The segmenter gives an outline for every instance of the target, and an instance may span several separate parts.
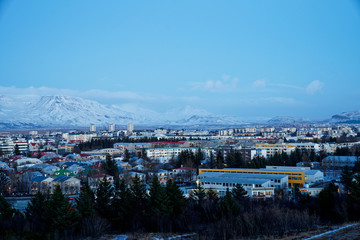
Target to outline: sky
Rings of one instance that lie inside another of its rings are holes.
[[[278,116],[291,116],[312,119],[324,119],[341,112],[360,110],[360,1],[351,0],[245,1],[211,1],[207,0],[141,1],[96,1],[0,0],[0,95],[63,95],[76,96],[97,101],[104,104],[134,104],[160,112],[184,106],[190,106],[214,113],[241,117],[245,119],[266,118]]]

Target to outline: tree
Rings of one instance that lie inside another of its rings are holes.
[[[168,198],[169,212],[171,216],[177,216],[181,214],[182,213],[182,209],[186,206],[186,200],[184,197],[182,192],[176,183],[175,183],[170,180],[170,181],[167,182],[165,190]]]
[[[210,166],[211,170],[212,169],[216,167],[215,161],[214,158],[213,151],[210,151],[210,164],[209,162]]]
[[[114,216],[114,226],[116,226],[122,230],[128,229],[129,228],[129,224],[127,220],[130,219],[130,204],[131,199],[130,192],[126,184],[124,179],[123,179],[118,183],[120,184],[115,184],[115,189],[114,198],[113,198],[111,203]]]
[[[14,149],[14,155],[21,155],[21,152],[20,152],[18,144],[15,144]]]
[[[203,159],[203,154],[200,147],[199,147],[196,152],[194,159],[194,164],[197,168],[200,164],[201,166],[201,162]]]
[[[0,195],[3,195],[7,193],[10,182],[10,181],[9,177],[4,174],[6,173],[0,172]]]
[[[16,210],[11,207],[11,206],[6,200],[3,196],[0,196],[0,222],[6,220],[7,220],[13,217],[13,216],[16,212]]]
[[[232,190],[232,192],[231,192],[235,200],[236,199],[237,201],[241,201],[247,198],[248,198],[247,193],[248,192],[244,189],[242,185],[238,184],[236,184],[234,188]]]
[[[344,204],[340,197],[338,193],[338,187],[333,183],[331,183],[319,193],[319,199],[320,215],[323,221],[331,221],[336,223],[340,223],[346,220],[347,218],[346,213],[344,210]]]
[[[37,193],[31,200],[28,204],[26,208],[25,213],[26,217],[29,222],[31,227],[29,228],[34,232],[36,232],[45,233],[47,228],[46,227],[47,223],[45,220],[45,214],[47,202],[48,200],[46,196],[39,191]]]
[[[230,218],[238,215],[240,211],[240,207],[236,201],[235,200],[232,194],[229,190],[228,188],[227,188],[225,196],[222,199],[220,205],[221,208],[223,213],[225,214],[226,218]]]
[[[350,190],[350,195],[349,195],[347,200],[348,206],[348,214],[351,221],[358,221],[360,218],[359,214],[360,210],[360,175],[356,175],[355,178],[355,180],[351,186],[349,190]]]
[[[191,199],[196,201],[197,203],[201,205],[204,201],[206,197],[206,195],[205,191],[200,184],[198,184],[196,189],[195,189],[190,193],[190,197]]]
[[[164,187],[161,186],[157,176],[153,176],[152,183],[149,191],[149,195],[150,211],[154,214],[166,214],[169,212],[168,207],[168,202],[169,200],[166,194]]]
[[[126,162],[130,160],[130,154],[128,150],[129,149],[125,149],[124,154],[125,156],[124,161],[126,161]]]
[[[349,169],[350,168],[346,165],[343,170],[341,174],[341,182],[343,185],[345,189],[345,192],[348,193],[352,186],[353,182],[354,175],[353,174]]]
[[[220,169],[224,168],[224,158],[221,150],[219,150],[217,151],[216,162],[216,168]]]
[[[87,183],[88,182],[83,182],[82,185],[83,187],[80,193],[78,198],[76,199],[77,205],[77,209],[82,217],[83,218],[85,218],[90,217],[95,215],[95,210],[94,206],[95,198],[93,191],[92,191]]]
[[[53,194],[47,202],[45,206],[45,218],[50,230],[55,232],[55,236],[59,235],[65,237],[69,231],[72,232],[75,230],[79,223],[80,215],[74,206],[70,203],[68,197],[64,196],[61,190],[60,186],[56,186]]]
[[[119,170],[116,161],[112,159],[112,157],[108,154],[107,153],[106,158],[105,162],[102,165],[102,167],[106,173],[107,174],[113,176],[114,176],[115,182],[118,182],[119,180]]]
[[[108,182],[105,176],[102,181],[100,183],[97,189],[96,193],[95,208],[100,216],[107,219],[111,219],[113,212],[111,206],[111,200],[113,197],[114,191],[113,187],[109,181]]]

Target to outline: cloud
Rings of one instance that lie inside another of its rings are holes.
[[[321,91],[324,85],[323,83],[317,80],[312,81],[306,88],[306,91],[308,94],[313,95],[318,92],[322,92]]]
[[[199,90],[212,92],[221,91],[229,91],[233,90],[237,88],[238,78],[226,75],[224,76],[223,76],[221,80],[208,80],[204,82],[193,82],[189,84],[192,85],[192,90]]]
[[[265,88],[266,86],[266,80],[264,79],[261,79],[254,81],[252,86],[255,88]]]
[[[140,94],[135,92],[127,91],[116,91],[112,92],[104,90],[94,89],[87,90],[83,91],[68,89],[60,89],[44,87],[38,87],[18,88],[13,86],[9,87],[0,86],[0,95],[20,96],[32,96],[37,97],[42,96],[57,95],[61,95],[79,97],[89,99],[104,99],[123,100],[150,101],[163,100],[167,100],[170,98],[166,96],[154,96],[146,94]]]

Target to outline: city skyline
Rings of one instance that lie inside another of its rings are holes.
[[[119,2],[115,1],[82,3],[66,1],[59,3],[42,1],[30,2],[3,1],[0,5],[0,95],[22,96],[35,95],[61,95],[76,96],[97,101],[104,104],[126,104],[131,103],[160,112],[179,107],[190,106],[214,113],[249,118],[292,116],[313,119],[324,119],[341,112],[359,110],[358,99],[360,92],[360,73],[358,68],[360,61],[360,27],[360,5],[355,1],[329,1],[273,2],[261,1],[256,3],[231,1],[224,3],[202,1],[168,2],[163,1]]]

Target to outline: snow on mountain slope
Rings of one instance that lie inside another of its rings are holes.
[[[173,109],[163,113],[159,113],[139,106],[134,104],[114,105],[107,106],[94,101],[83,99],[78,97],[60,96],[45,96],[38,98],[13,98],[5,96],[0,96],[0,128],[20,128],[24,125],[24,128],[37,126],[44,127],[70,127],[74,126],[83,127],[93,124],[103,126],[112,123],[124,125],[130,123],[152,126],[159,125],[181,125],[185,126],[202,125],[219,125],[240,124],[241,122],[236,118],[216,115],[200,109],[196,109],[189,106]]]
[[[283,116],[277,116],[267,121],[267,124],[273,125],[294,124],[300,124],[309,123],[310,121],[310,120],[302,118],[297,117]]]
[[[345,112],[338,114],[332,116],[331,121],[334,122],[354,123],[360,123],[360,111],[353,111],[351,112]]]

